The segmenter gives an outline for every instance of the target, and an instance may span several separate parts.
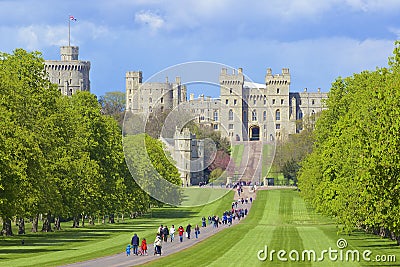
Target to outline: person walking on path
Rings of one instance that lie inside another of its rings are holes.
[[[203,215],[202,220],[202,227],[206,227],[206,219]]]
[[[162,239],[160,235],[159,236],[157,233],[156,238],[154,242],[155,250],[154,254],[156,255],[157,254],[161,256],[162,243]]]
[[[132,238],[131,243],[133,250],[133,254],[138,255],[138,254],[139,238],[136,233],[135,233],[133,237]]]
[[[163,230],[163,238],[164,240],[162,241],[167,242],[169,234],[169,231],[167,226],[165,226]]]
[[[173,243],[174,237],[175,230],[174,225],[172,225],[169,231],[171,243],[172,241]]]
[[[186,234],[188,239],[190,239],[191,229],[192,226],[189,224],[191,223],[189,223],[186,228]]]
[[[142,239],[141,247],[142,255],[148,255],[147,250],[147,243],[145,238]]]
[[[195,230],[195,236],[197,240],[199,233],[200,235],[200,229],[198,225],[195,225],[197,226],[193,229]]]
[[[183,242],[183,238],[184,230],[183,226],[179,226],[178,231],[179,236],[180,240],[180,242]]]

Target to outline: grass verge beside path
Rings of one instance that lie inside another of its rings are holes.
[[[400,249],[394,242],[361,232],[357,232],[351,235],[338,235],[336,224],[330,219],[315,213],[300,197],[297,191],[291,190],[270,190],[266,191],[259,191],[247,218],[239,224],[224,230],[198,244],[178,253],[158,259],[144,266],[264,266],[380,266],[400,266]],[[371,250],[370,262],[363,261],[362,256],[359,261],[353,261],[350,254],[350,261],[346,261],[346,250],[357,250],[361,253],[367,249]],[[321,250],[330,250],[328,249],[343,251],[343,260],[330,261],[328,253],[321,257]],[[269,256],[270,250],[285,250],[288,261],[278,261],[276,252],[274,252],[272,261]],[[375,262],[376,255],[385,256],[395,255],[397,262]],[[301,260],[303,250],[314,250],[316,254],[316,261],[308,260],[306,253],[305,260]],[[265,249],[266,245],[268,249],[268,258],[264,261],[260,261],[257,256],[257,251]],[[300,252],[299,261],[289,260],[289,253],[293,250]],[[347,242],[347,247],[343,249],[338,249],[337,242],[338,238],[344,238]],[[320,257],[323,261],[317,261]]]
[[[160,224],[171,226],[173,223],[176,228],[180,225],[186,226],[189,222],[193,225],[201,223],[201,217],[216,214],[220,214],[231,207],[234,191],[230,192],[211,204],[197,207],[183,208],[165,208],[155,209],[149,214],[141,218],[126,221],[125,223],[98,225],[91,227],[74,229],[70,228],[71,223],[62,223],[63,231],[48,233],[30,233],[22,236],[4,237],[0,240],[0,266],[53,266],[82,261],[113,254],[124,252],[126,245],[129,243],[134,232],[141,238],[145,237],[149,243],[153,243],[155,232]],[[25,245],[21,245],[21,239],[25,239]]]

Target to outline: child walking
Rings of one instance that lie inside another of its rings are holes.
[[[141,248],[140,246],[141,250],[141,254],[144,255],[148,255],[147,250],[147,242],[145,238],[143,238],[141,244]]]

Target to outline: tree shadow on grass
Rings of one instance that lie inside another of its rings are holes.
[[[49,252],[55,252],[69,250],[71,249],[29,249],[21,248],[19,249],[1,249],[0,252],[6,254],[21,254],[21,255],[34,253]]]

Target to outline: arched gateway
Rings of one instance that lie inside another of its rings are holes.
[[[249,135],[250,135],[249,137],[250,141],[256,141],[260,140],[260,130],[259,126],[254,126],[256,125],[252,126],[251,126],[249,130]]]

